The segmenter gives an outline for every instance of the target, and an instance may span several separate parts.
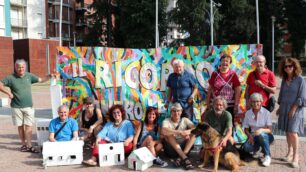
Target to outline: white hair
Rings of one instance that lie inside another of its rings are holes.
[[[172,64],[173,66],[181,64],[184,66],[184,62],[183,61],[179,59],[175,59]]]
[[[257,55],[256,59],[254,60],[256,61],[260,58],[264,59],[265,62],[266,60],[266,59],[264,55]]]
[[[226,99],[220,96],[218,96],[214,98],[213,101],[213,107],[214,107],[216,102],[220,100],[221,101],[223,102],[224,108],[225,109],[227,109],[227,105],[228,107]]]
[[[65,105],[60,105],[57,110],[58,112],[63,109],[68,110],[69,112],[69,107]]]
[[[22,64],[24,64],[26,67],[26,61],[23,59],[17,59],[15,62],[15,66]]]
[[[263,98],[261,94],[256,92],[254,93],[250,96],[250,100],[253,101],[258,100],[262,102],[263,102]]]

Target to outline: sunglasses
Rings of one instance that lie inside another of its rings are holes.
[[[293,68],[293,65],[285,65],[284,68]]]

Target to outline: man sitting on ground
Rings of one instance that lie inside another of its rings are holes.
[[[77,140],[78,134],[78,126],[77,122],[73,118],[69,118],[69,108],[65,105],[60,105],[58,109],[58,113],[59,117],[52,120],[51,121],[49,125],[49,133],[50,131],[49,137],[49,141],[53,142],[60,141],[73,141]]]
[[[188,118],[184,117],[181,118],[182,112],[182,108],[180,104],[181,103],[174,103],[171,107],[171,117],[164,120],[162,124],[162,129],[161,133],[165,136],[164,150],[166,154],[167,155],[172,158],[177,157],[178,157],[175,162],[176,166],[180,166],[182,159],[186,170],[194,168],[193,164],[187,156],[187,155],[191,149],[196,139],[196,135],[191,135],[191,130],[195,128],[194,124]]]

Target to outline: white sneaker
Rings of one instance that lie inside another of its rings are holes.
[[[269,156],[265,156],[265,157],[262,164],[264,164],[262,165],[266,167],[270,165],[271,161],[271,157]]]

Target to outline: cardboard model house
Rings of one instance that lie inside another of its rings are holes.
[[[67,165],[81,164],[83,160],[83,148],[84,142],[82,141],[67,141],[63,142],[44,142],[43,145],[43,152],[42,150],[43,158],[43,163],[44,167],[48,166],[52,166]]]
[[[50,121],[52,120],[50,119],[40,119],[36,121],[36,125],[37,141],[39,146],[42,146],[43,144],[43,142],[48,141],[49,133],[48,129]]]
[[[135,150],[129,155],[128,160],[128,168],[135,170],[139,170],[141,171],[145,170],[151,166],[153,165],[153,161],[155,158],[151,152],[145,147],[143,147]]]
[[[124,148],[124,146],[122,142],[120,143],[113,143],[103,144],[99,144],[99,165],[102,166],[107,166],[120,165],[124,165],[125,161]]]

